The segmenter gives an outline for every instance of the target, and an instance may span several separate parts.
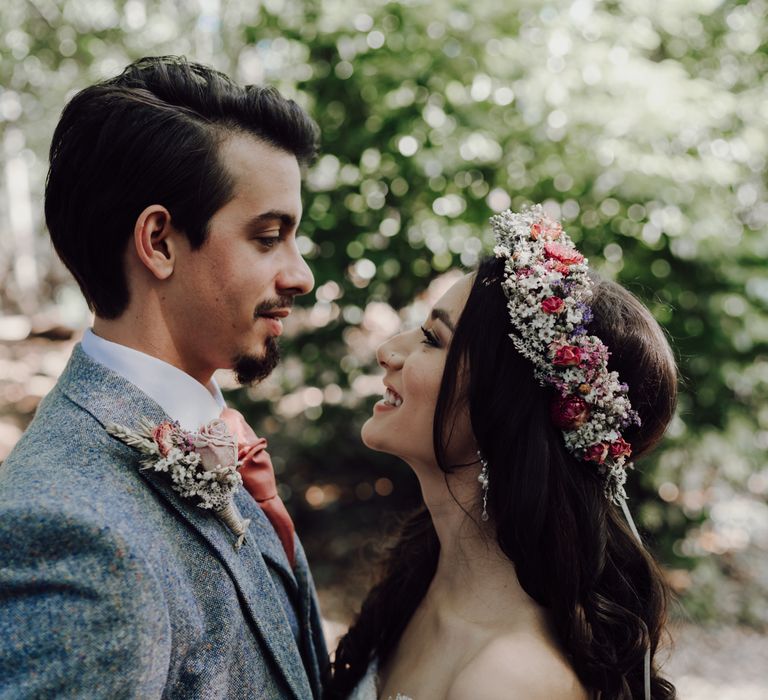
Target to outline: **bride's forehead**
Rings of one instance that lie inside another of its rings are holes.
[[[454,283],[436,303],[434,308],[443,310],[447,312],[455,322],[466,304],[470,292],[474,281],[475,273],[469,273]]]

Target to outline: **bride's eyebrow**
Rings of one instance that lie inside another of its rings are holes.
[[[455,327],[453,323],[450,318],[449,314],[445,311],[438,308],[434,308],[431,313],[431,318],[436,319],[441,321],[453,332],[455,332]]]

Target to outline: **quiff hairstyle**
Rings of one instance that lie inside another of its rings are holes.
[[[273,87],[239,86],[221,72],[176,56],[145,57],[129,65],[120,75],[79,91],[64,109],[53,136],[45,195],[45,217],[54,247],[78,283],[91,309],[101,318],[118,318],[129,304],[129,293],[123,256],[139,215],[148,205],[161,204],[169,210],[173,225],[185,234],[194,250],[205,244],[210,217],[233,197],[234,181],[218,152],[221,142],[233,134],[245,134],[295,156],[303,168],[315,158],[319,132],[316,124],[298,104],[281,96]]]

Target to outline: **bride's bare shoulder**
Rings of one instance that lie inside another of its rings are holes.
[[[522,700],[550,700],[554,698],[565,700],[585,700],[589,697],[574,672],[559,652],[534,635],[524,634],[514,634],[496,638],[483,648],[459,673],[452,684],[445,700],[465,700],[470,697],[474,700],[507,700],[512,697]]]

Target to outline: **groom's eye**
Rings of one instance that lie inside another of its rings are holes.
[[[260,232],[261,233],[253,238],[266,248],[272,248],[282,240],[279,229],[269,229],[271,230]]]

